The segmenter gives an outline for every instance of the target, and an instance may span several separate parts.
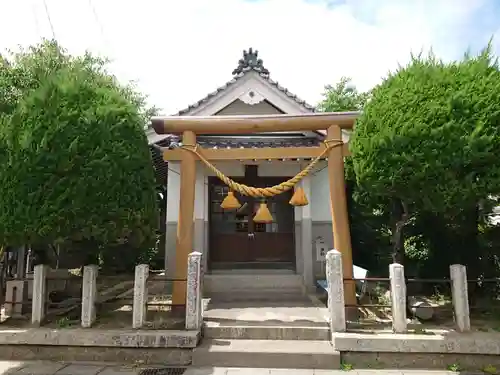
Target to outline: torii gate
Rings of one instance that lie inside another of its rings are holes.
[[[180,201],[176,248],[176,279],[186,279],[188,255],[193,249],[193,226],[196,174],[196,160],[200,159],[209,165],[210,161],[233,160],[257,160],[307,158],[327,158],[334,246],[342,255],[345,293],[346,303],[350,305],[356,305],[355,285],[353,281],[353,266],[351,241],[348,217],[343,157],[350,155],[347,146],[342,140],[342,129],[353,129],[355,121],[360,112],[335,112],[294,115],[212,116],[169,116],[152,118],[152,126],[157,134],[169,134],[182,135],[183,148],[163,151],[164,161],[181,161],[180,178]],[[269,132],[304,131],[323,131],[327,128],[325,144],[317,147],[295,147],[244,149],[204,149],[196,144],[196,134],[243,134]],[[186,286],[184,282],[174,282],[172,299],[174,305],[184,305],[186,300]]]

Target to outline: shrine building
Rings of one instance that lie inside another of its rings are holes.
[[[280,273],[287,272],[299,275],[306,291],[314,287],[317,278],[324,278],[324,253],[334,247],[333,233],[339,236],[339,243],[334,245],[344,254],[346,277],[352,277],[352,259],[343,174],[343,158],[349,154],[348,143],[357,112],[333,113],[315,113],[315,108],[272,79],[257,51],[249,49],[238,62],[230,80],[210,94],[172,116],[152,118],[152,127],[147,130],[149,144],[166,147],[156,154],[154,162],[157,173],[164,174],[166,181],[166,215],[165,266],[167,275],[180,276],[178,268],[184,265],[187,253],[194,250],[203,253],[205,274],[230,271]],[[246,194],[235,185],[228,186],[221,176],[243,185],[255,188],[275,187],[292,178],[305,169],[314,159],[318,159],[302,179],[287,191],[269,196],[269,191]],[[193,214],[193,222],[184,217]],[[183,219],[187,228],[179,228]],[[336,218],[337,225],[332,225],[332,218]]]

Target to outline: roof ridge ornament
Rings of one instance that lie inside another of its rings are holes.
[[[232,75],[238,75],[243,73],[249,70],[253,70],[260,73],[262,75],[268,77],[270,72],[263,66],[263,60],[258,58],[258,50],[253,50],[253,48],[249,48],[249,50],[243,50],[243,58],[239,60],[237,68],[233,70]]]

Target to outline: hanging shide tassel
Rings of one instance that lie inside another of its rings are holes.
[[[259,223],[271,223],[273,222],[273,218],[265,202],[261,202],[258,210],[256,214],[253,219],[254,222]]]
[[[230,191],[229,191],[227,195],[222,202],[220,206],[224,209],[238,209],[242,206],[241,205],[237,198],[235,197],[234,192]]]
[[[294,206],[305,206],[309,204],[308,200],[302,187],[297,187],[291,199],[290,198],[289,204],[293,205]]]

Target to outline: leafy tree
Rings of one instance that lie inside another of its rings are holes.
[[[353,256],[357,265],[365,267],[372,272],[387,272],[387,256],[389,245],[389,240],[387,226],[388,219],[384,207],[384,202],[371,195],[367,194],[357,185],[351,158],[345,158],[345,170],[349,217],[353,251]],[[337,112],[362,110],[370,96],[370,92],[359,92],[353,84],[351,78],[343,77],[334,85],[327,85],[323,94],[323,99],[318,106],[318,110],[326,112]]]
[[[500,71],[488,48],[477,56],[465,56],[461,61],[446,63],[431,55],[412,57],[411,63],[392,74],[373,90],[371,98],[357,122],[351,145],[354,167],[358,183],[372,194],[390,199],[392,203],[394,259],[401,262],[403,257],[404,227],[415,221],[415,213],[424,211],[448,217],[447,229],[452,229],[452,222],[460,223],[471,229],[473,238],[477,237],[479,203],[498,193],[500,189],[500,129],[498,125],[500,118]]]
[[[343,76],[335,85],[326,85],[322,95],[323,99],[318,106],[318,110],[325,112],[333,112],[352,111],[361,110],[369,99],[370,93],[368,92],[359,92],[356,87],[352,83],[352,78]]]
[[[54,41],[47,41],[41,44],[3,58],[0,65],[0,162],[3,166],[0,176],[0,243],[14,245],[29,243],[36,247],[61,242],[87,242],[93,245],[127,243],[145,247],[154,244],[158,220],[154,173],[144,129],[148,116],[154,109],[145,108],[145,98],[131,86],[120,85],[114,77],[106,71],[106,61],[87,53],[83,56],[71,56]]]

